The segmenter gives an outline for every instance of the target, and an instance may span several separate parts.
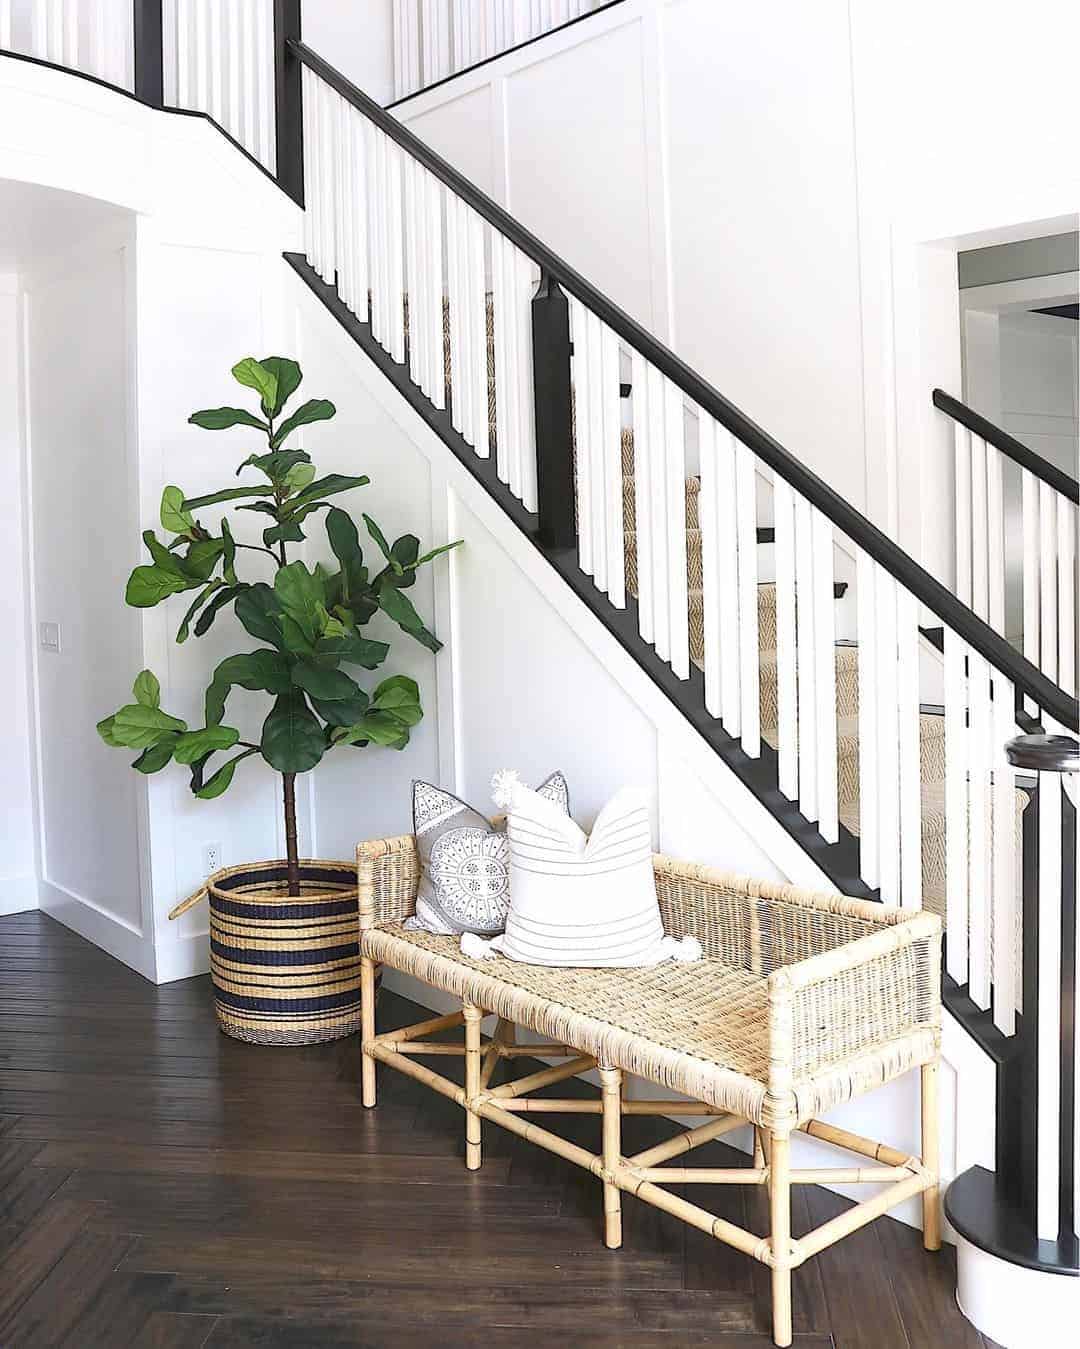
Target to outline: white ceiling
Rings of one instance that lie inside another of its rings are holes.
[[[81,195],[0,178],[0,274],[15,272],[33,265],[42,259],[56,256],[77,245],[80,240],[110,224],[117,224],[130,215],[129,211]]]

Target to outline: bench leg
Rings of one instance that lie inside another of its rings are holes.
[[[481,1088],[482,1056],[481,1049],[481,1022],[484,1014],[481,1009],[469,1003],[463,1003],[465,1023],[465,1086],[467,1102],[479,1096]],[[466,1167],[471,1170],[479,1169],[481,1162],[481,1117],[466,1105]]]
[[[772,1295],[773,1339],[776,1346],[789,1346],[792,1341],[791,1271],[790,1133],[772,1131],[770,1139],[770,1241],[773,1264],[771,1275]]]
[[[366,1052],[375,1035],[375,977],[376,967],[374,961],[366,957],[361,957],[361,1040],[362,1056],[361,1060],[362,1102],[365,1107],[374,1107],[376,1103],[376,1061]]]
[[[602,1091],[602,1156],[604,1170],[611,1175],[621,1163],[621,1100],[623,1075],[621,1069],[601,1067],[599,1071]],[[617,1249],[622,1245],[621,1192],[618,1186],[605,1180],[603,1186],[605,1225],[605,1245],[611,1249]]]
[[[938,1180],[939,1170],[938,1070],[938,1062],[923,1065],[921,1072],[921,1145],[923,1165],[936,1182],[924,1191],[922,1196],[923,1218],[923,1242],[925,1250],[936,1251],[941,1248],[941,1218]]]

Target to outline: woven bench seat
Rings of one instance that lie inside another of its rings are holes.
[[[414,910],[419,869],[414,838],[406,836],[358,846],[363,1012],[363,1100],[374,1106],[376,1062],[406,1073],[460,1104],[466,1112],[466,1164],[480,1166],[482,1119],[497,1123],[591,1171],[603,1181],[606,1240],[613,1248],[621,1243],[620,1192],[626,1190],[760,1260],[773,1270],[774,1339],[790,1344],[790,1273],[803,1260],[907,1198],[923,1194],[925,1244],[935,1250],[939,1242],[935,1077],[940,1047],[940,918],[928,912],[897,910],[859,900],[760,882],[657,856],[654,869],[662,919],[668,935],[698,937],[705,956],[700,962],[625,969],[556,968],[523,964],[496,955],[480,962],[461,954],[459,938],[408,930],[403,922]],[[923,1154],[920,1158],[823,1123],[819,1115],[914,1068],[923,1072]],[[375,1033],[374,975],[378,964],[393,967],[461,1001],[462,1011],[382,1035]],[[790,1185],[828,1179],[888,1186],[872,1199],[793,1242],[790,1233]],[[770,1234],[758,1237],[670,1192],[667,1184],[764,1184],[770,1195]],[[747,1123],[755,1126],[753,1164],[728,1170],[662,1167],[658,1164]],[[709,1121],[635,1157],[621,1156],[620,1117],[635,1113],[705,1114]],[[791,1134],[800,1129],[876,1163],[856,1169],[799,1171],[790,1164]],[[602,1114],[603,1149],[597,1155],[521,1117],[524,1113]],[[601,1072],[601,1100],[558,1100],[533,1093],[593,1066]],[[500,1060],[524,1056],[571,1060],[499,1086],[491,1085]],[[687,1097],[688,1101],[623,1098],[622,1083],[627,1072]],[[414,1060],[456,1053],[465,1056],[464,1086]],[[463,1046],[426,1038],[460,1024],[466,1029]],[[542,1045],[516,1044],[516,1026],[543,1036]],[[487,1014],[499,1018],[495,1034],[485,1042],[479,1024]]]

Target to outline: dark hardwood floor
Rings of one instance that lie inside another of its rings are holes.
[[[768,1273],[763,1267],[625,1196],[625,1245],[618,1253],[602,1246],[600,1185],[574,1167],[486,1125],[484,1169],[464,1171],[461,1111],[390,1071],[380,1070],[381,1105],[369,1113],[359,1104],[357,1040],[300,1049],[246,1047],[217,1032],[207,978],[157,988],[40,914],[0,918],[0,1345],[82,1349],[321,1349],[325,1346],[671,1346],[714,1344],[723,1349],[767,1349]],[[795,1277],[795,1344],[803,1349],[988,1349],[955,1308],[953,1255],[926,1256],[916,1233],[885,1218],[808,1263]],[[709,1193],[716,1210],[765,1229],[761,1193],[729,1189]],[[795,1231],[819,1224],[845,1203],[817,1188],[798,1191]],[[638,1150],[665,1135],[661,1121],[628,1120],[629,1149]],[[384,1027],[416,1018],[414,1006],[386,993],[379,1007]],[[597,1120],[569,1116],[564,1132],[594,1144]],[[717,1143],[697,1152],[702,1164],[731,1165],[733,1154]]]

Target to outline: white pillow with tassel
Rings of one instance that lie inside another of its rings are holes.
[[[670,958],[688,962],[701,958],[701,946],[693,936],[678,940],[665,936],[656,895],[647,799],[641,790],[622,789],[602,808],[590,836],[555,805],[524,785],[514,771],[502,771],[493,777],[494,801],[506,812],[510,857],[510,905],[504,933],[488,942],[470,932],[461,936],[462,953],[479,960],[496,953],[525,964],[574,967],[649,967]]]

